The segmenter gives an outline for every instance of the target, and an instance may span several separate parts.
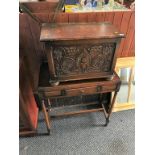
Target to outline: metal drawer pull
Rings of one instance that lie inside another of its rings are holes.
[[[64,89],[62,90],[61,91],[61,96],[66,96],[67,95],[67,91]]]
[[[97,86],[96,88],[96,92],[98,92],[102,91],[102,86]]]
[[[83,95],[85,91],[82,89],[80,91],[81,96],[82,95]]]

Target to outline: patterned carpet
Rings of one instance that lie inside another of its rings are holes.
[[[130,110],[121,112],[112,113],[109,125],[106,128],[102,125],[106,122],[102,112],[98,112],[80,115],[74,116],[55,118],[52,121],[52,127],[50,136],[40,136],[36,137],[20,138],[19,149],[21,155],[134,155],[135,153],[135,110]],[[38,127],[40,132],[46,132],[46,129],[44,121],[41,121],[42,115],[40,113],[40,119]]]

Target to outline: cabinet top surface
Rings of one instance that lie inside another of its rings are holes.
[[[70,40],[89,39],[102,39],[116,38],[120,38],[124,37],[124,34],[119,31],[115,26],[109,23],[82,23],[58,24],[43,23],[41,27],[41,30],[40,41],[51,41],[66,40]]]

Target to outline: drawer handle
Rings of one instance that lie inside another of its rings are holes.
[[[96,92],[98,92],[102,91],[102,86],[97,86],[96,88]]]
[[[61,96],[66,96],[67,95],[67,91],[64,89],[62,90],[61,91]]]
[[[85,91],[82,89],[80,91],[81,96],[82,95],[83,95]]]

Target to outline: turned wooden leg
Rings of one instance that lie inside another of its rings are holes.
[[[47,128],[48,134],[50,134],[50,124],[48,112],[46,110],[45,104],[43,99],[41,105],[42,103],[42,110],[44,115]]]
[[[112,101],[109,107],[108,113],[106,118],[106,122],[104,126],[107,126],[109,122],[109,119],[113,109],[116,98],[117,94],[117,92],[116,90],[112,99]]]
[[[108,114],[109,118],[111,114],[113,109],[116,98],[117,94],[117,91],[115,91],[111,104],[109,108]]]
[[[131,101],[130,100],[131,92],[131,86],[134,75],[133,68],[131,68],[129,80],[128,85],[128,93],[127,102]]]

